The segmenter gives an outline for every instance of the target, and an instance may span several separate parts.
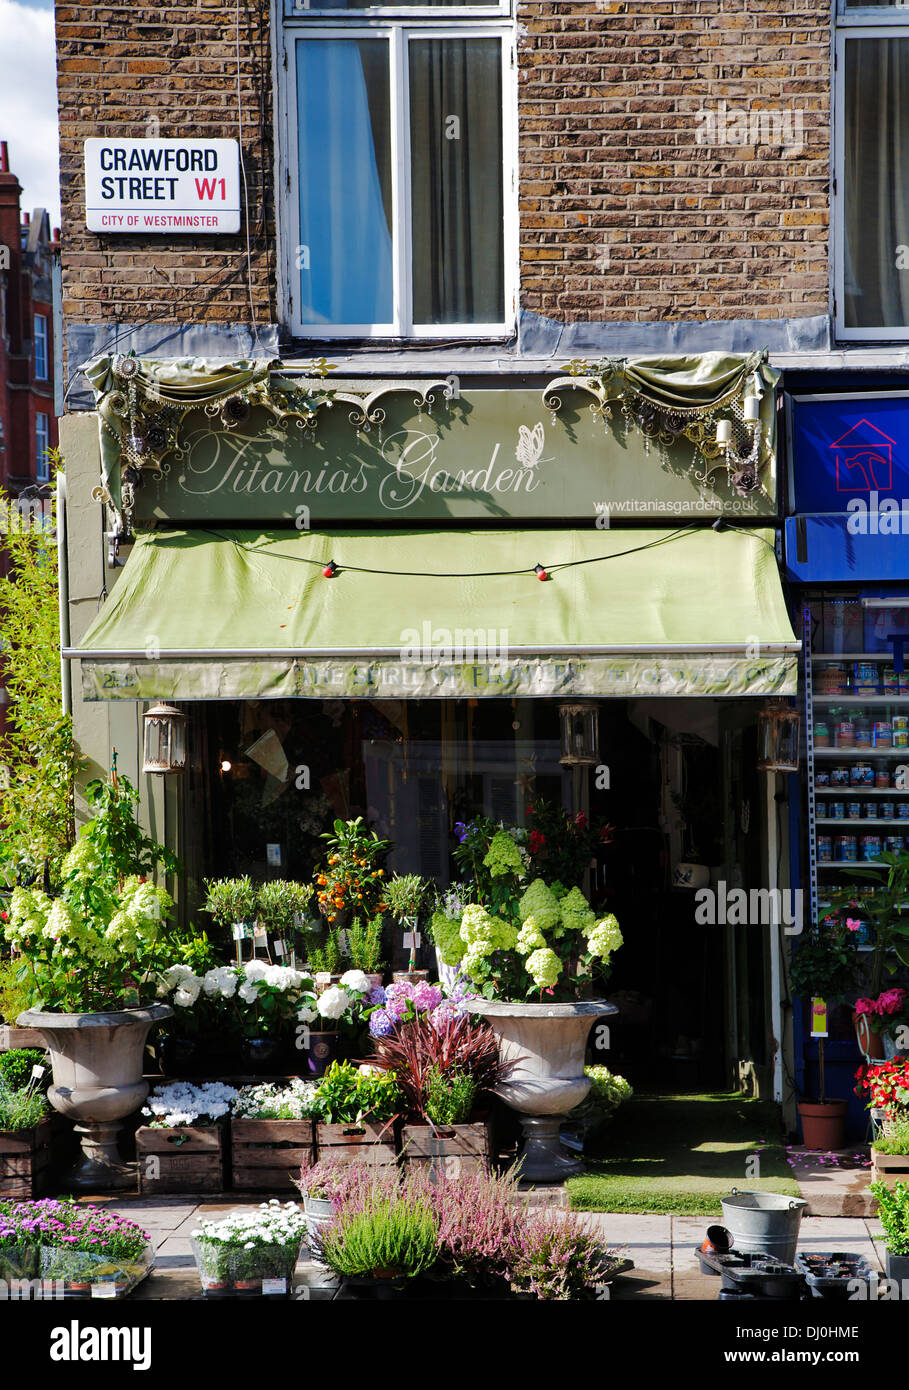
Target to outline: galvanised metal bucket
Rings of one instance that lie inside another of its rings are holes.
[[[795,1257],[801,1218],[807,1202],[803,1199],[762,1191],[743,1191],[733,1188],[731,1195],[721,1201],[724,1224],[730,1234],[733,1249],[742,1253],[757,1253],[771,1256],[784,1264],[792,1264]]]

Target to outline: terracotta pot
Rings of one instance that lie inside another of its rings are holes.
[[[38,1029],[52,1057],[53,1081],[47,1096],[54,1109],[74,1121],[84,1157],[64,1182],[68,1189],[94,1191],[134,1186],[136,1179],[135,1169],[121,1163],[116,1140],[124,1118],[139,1109],[149,1093],[149,1084],[142,1079],[145,1043],[150,1028],[174,1015],[170,1005],[154,1004],[134,1010],[73,1014],[31,1010],[19,1016],[20,1024]]]
[[[845,1141],[845,1122],[848,1103],[844,1100],[830,1100],[823,1102],[803,1102],[798,1104],[798,1110],[801,1121],[804,1146],[809,1149],[829,1151],[843,1149]]]
[[[515,1003],[480,1000],[469,1001],[468,1008],[486,1018],[497,1035],[501,1059],[516,1064],[508,1079],[496,1091],[508,1106],[520,1113],[525,1142],[521,1173],[524,1178],[535,1181],[557,1181],[582,1169],[581,1161],[564,1153],[559,1140],[561,1117],[584,1100],[592,1086],[584,1071],[587,1038],[593,1021],[618,1013],[616,1006],[600,1001],[555,1004]]]
[[[853,1020],[855,1028],[857,1044],[864,1057],[872,1061],[885,1060],[886,1054],[884,1039],[882,1034],[872,1029],[869,1014],[853,1014]]]
[[[401,971],[393,972],[393,980],[394,984],[407,983],[414,985],[428,981],[429,977],[429,970]]]

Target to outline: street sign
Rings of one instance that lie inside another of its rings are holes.
[[[229,139],[109,139],[91,138],[84,141],[86,224],[90,231],[121,234],[192,233],[225,234],[240,231],[239,142]]]

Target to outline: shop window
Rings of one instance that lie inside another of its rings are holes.
[[[348,2],[289,10],[284,26],[287,133],[286,205],[283,220],[289,316],[294,333],[308,337],[374,337],[503,336],[514,324],[514,105],[513,33],[499,5],[372,6]]]
[[[836,174],[834,184],[835,283],[834,298],[838,336],[844,340],[906,339],[909,335],[909,200],[904,175],[909,146],[909,6],[840,0],[836,49],[835,126]]]

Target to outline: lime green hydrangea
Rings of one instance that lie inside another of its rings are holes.
[[[545,947],[534,951],[525,962],[526,968],[538,988],[552,988],[556,983],[561,970],[561,962],[553,950]]]
[[[11,943],[20,945],[39,938],[43,933],[52,904],[50,899],[41,890],[16,887],[12,894],[8,919],[5,925],[4,936]]]
[[[588,947],[592,955],[605,959],[623,944],[623,938],[617,920],[613,914],[609,914],[595,924],[594,928],[588,937]]]
[[[469,948],[482,945],[484,954],[488,955],[495,950],[512,950],[517,942],[517,928],[497,917],[493,916],[481,905],[469,905],[464,911],[461,922],[460,935]]]
[[[465,953],[465,944],[460,932],[460,920],[449,916],[440,908],[434,912],[429,924],[431,937],[436,947],[441,963],[453,967],[461,961]]]
[[[525,920],[517,937],[516,948],[521,955],[529,955],[531,952],[548,947],[541,930],[539,920],[536,915],[531,915]]]
[[[523,861],[517,844],[505,830],[499,830],[494,834],[483,863],[490,871],[493,877],[500,877],[512,873],[520,877],[524,871]]]
[[[596,920],[595,915],[580,889],[576,887],[570,890],[561,901],[560,906],[561,923],[566,930],[580,932],[585,935],[593,929]]]
[[[526,922],[532,915],[539,931],[548,931],[559,923],[559,906],[558,901],[542,879],[537,878],[533,881],[520,899],[519,906],[519,914],[522,922]]]
[[[549,886],[551,892],[559,903],[566,896],[569,891],[566,885],[559,880],[554,880]]]

